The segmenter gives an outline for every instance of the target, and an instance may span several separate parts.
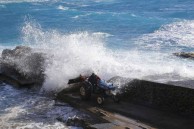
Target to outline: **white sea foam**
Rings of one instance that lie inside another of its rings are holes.
[[[69,7],[65,7],[61,5],[60,4],[57,8],[57,9],[61,10],[65,10],[64,11],[69,9]]]
[[[68,34],[63,34],[59,32],[55,31],[44,31],[39,25],[29,22],[23,27],[24,38],[24,42],[27,43],[33,47],[45,52],[48,56],[45,66],[46,67],[45,76],[46,74],[46,79],[44,83],[44,89],[49,90],[59,90],[67,86],[68,79],[73,78],[84,72],[89,71],[93,71],[103,78],[108,79],[114,76],[119,76],[137,78],[143,78],[147,76],[156,75],[171,75],[165,80],[170,80],[174,78],[170,76],[177,75],[184,77],[193,78],[194,69],[193,62],[185,62],[177,60],[175,57],[170,56],[171,53],[152,52],[133,50],[128,51],[120,50],[111,50],[107,48],[105,43],[104,36],[100,34],[91,33],[87,32],[79,32]],[[177,33],[173,31],[172,33]]]
[[[162,26],[159,30],[155,31],[154,33],[146,34],[142,36],[138,39],[135,40],[137,40],[136,43],[140,45],[138,46],[145,48],[158,50],[164,48],[168,49],[172,49],[176,50],[178,46],[179,47],[187,47],[194,48],[194,20],[184,20],[186,21],[177,22]]]
[[[51,128],[55,128],[62,129],[67,128],[67,126],[63,126],[65,125],[59,122],[54,122],[50,124],[41,122],[33,122],[27,121],[24,119],[20,118],[23,114],[24,116],[30,114],[30,112],[29,112],[25,109],[24,108],[25,105],[20,105],[22,106],[12,106],[4,110],[5,113],[0,115],[0,128],[2,129],[6,128],[13,129],[17,128],[24,129],[28,128],[29,129],[33,129],[35,128],[40,129],[45,128],[43,129]],[[13,98],[12,101],[18,101]],[[32,107],[29,108],[34,108],[31,104]],[[19,121],[17,120],[18,118],[20,119]],[[36,101],[40,101],[38,100],[33,100]],[[43,106],[42,104],[41,106]],[[44,106],[43,108],[45,108]],[[46,106],[47,108],[47,105]],[[37,109],[36,110],[37,112]]]
[[[55,128],[59,129],[63,129],[67,128],[65,129],[69,128],[62,123],[58,122],[54,122],[50,124],[41,122],[31,122],[23,120],[17,121],[17,116],[18,118],[20,114],[21,115],[28,114],[28,112],[20,106],[15,106],[17,107],[12,107],[8,108],[4,111],[8,112],[0,116],[0,128],[4,129],[5,128],[14,129],[18,128],[19,129],[27,129],[25,128],[31,129],[35,129],[33,128],[40,129],[46,129],[50,128],[54,129]]]
[[[61,118],[64,122],[70,117],[72,117],[76,116],[81,118],[85,117],[89,117],[88,116],[84,114],[64,103],[58,103],[63,105],[65,106],[57,106],[58,102],[56,102],[51,98],[45,97],[38,94],[33,91],[21,89],[17,90],[11,86],[7,85],[2,86],[1,84],[0,91],[0,129],[27,129],[25,128],[32,129],[67,129],[65,128],[71,129],[71,127],[67,127],[64,123],[57,121],[57,118]],[[77,128],[73,127],[76,129],[79,129]]]
[[[10,127],[10,125],[8,123],[9,120],[12,119],[16,118],[19,114],[24,112],[26,110],[23,110],[19,107],[21,106],[15,106],[17,107],[8,108],[4,111],[9,112],[3,115],[1,115],[0,120],[0,128],[6,128],[6,126]]]
[[[137,17],[137,15],[133,14],[130,15],[133,17]]]
[[[78,15],[77,15],[73,17],[72,18],[76,19],[89,16],[90,15],[92,14],[90,13],[86,13],[88,14]]]

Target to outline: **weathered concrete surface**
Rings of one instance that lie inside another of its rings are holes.
[[[97,121],[99,122],[91,123],[92,127],[94,127],[98,128],[102,127],[102,129],[107,128],[117,128],[148,129],[158,128],[161,129],[189,129],[194,128],[194,124],[193,121],[194,119],[185,117],[168,112],[162,111],[147,107],[138,105],[128,102],[122,102],[119,104],[114,103],[110,100],[106,100],[104,105],[102,106],[98,106],[95,101],[95,96],[88,101],[85,101],[81,100],[78,94],[64,94],[62,98],[58,98],[61,100],[65,102],[67,102],[71,105],[81,110],[82,111],[88,112],[91,114],[92,118],[97,118],[95,117],[102,119],[107,120],[107,122]]]
[[[155,129],[155,128],[149,125],[134,119],[129,118],[123,115],[119,114],[119,112],[115,113],[115,111],[108,110],[108,107],[106,111],[104,106],[102,107],[97,106],[95,101],[95,97],[94,95],[92,99],[91,97],[91,101],[82,101],[79,96],[78,94],[65,94],[62,96],[58,96],[58,99],[63,100],[61,101],[67,102],[74,107],[75,107],[83,112],[87,113],[88,114],[93,118],[91,119],[97,119],[94,121],[88,121],[91,127],[93,127],[99,129],[128,129],[126,128],[135,129]],[[119,107],[114,108],[114,104],[111,104],[111,102],[109,102],[105,105],[109,105],[111,107],[113,106],[111,109],[121,108]],[[118,104],[115,105],[119,106]],[[63,98],[60,98],[61,97]]]
[[[159,83],[142,80],[138,80],[136,79],[126,84],[124,88],[122,89],[123,93],[123,99],[128,102],[132,102],[138,104],[139,104],[150,107],[155,108],[172,112],[176,112],[176,113],[189,116],[194,117],[194,89],[193,89],[182,87],[166,84]]]

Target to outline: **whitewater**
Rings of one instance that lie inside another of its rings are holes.
[[[41,89],[48,92],[52,91],[57,92],[64,88],[68,87],[67,83],[69,79],[79,76],[81,74],[85,75],[94,72],[102,78],[106,80],[116,76],[131,78],[145,79],[160,82],[190,80],[194,79],[194,64],[193,60],[185,59],[181,59],[173,55],[174,52],[192,52],[194,49],[194,2],[190,0],[181,1],[177,0],[167,1],[168,0],[160,1],[152,0],[148,1],[124,0],[77,0],[73,1],[69,0],[0,0],[0,48],[1,52],[6,48],[12,49],[19,45],[23,45],[31,47],[35,51],[45,53],[46,57],[44,67],[45,80]],[[0,105],[3,105],[0,111],[0,118],[1,128],[26,128],[64,128],[65,126],[59,122],[55,121],[48,113],[50,111],[56,116],[64,112],[61,117],[66,117],[65,112],[69,112],[72,108],[68,106],[63,108],[55,107],[55,103],[50,97],[49,99],[40,93],[26,94],[30,91],[20,91],[3,84],[0,93]],[[24,62],[18,62],[18,68],[24,73],[31,72]],[[28,107],[33,107],[38,113],[43,112],[41,116],[35,113]],[[25,101],[24,98],[28,98],[25,103],[21,103],[21,105],[16,104],[17,101]],[[53,124],[45,122],[43,116],[48,116],[47,120],[52,122]],[[41,107],[37,107],[37,102],[42,102]],[[39,118],[41,122],[29,119]],[[42,103],[50,103],[48,108]],[[71,117],[78,115],[72,111]],[[43,107],[47,108],[43,111],[39,111]],[[27,114],[32,114],[29,118]],[[13,96],[18,95],[17,99]],[[13,94],[9,94],[11,91]],[[9,127],[10,122],[12,123]]]
[[[48,31],[44,31],[39,24],[36,23],[26,22],[25,26],[22,29],[24,42],[34,48],[35,50],[40,51],[47,53],[48,58],[45,64],[45,69],[46,79],[43,87],[48,90],[56,90],[62,88],[67,84],[68,80],[77,76],[81,74],[85,74],[94,72],[104,79],[107,80],[115,76],[119,76],[129,78],[150,79],[148,80],[164,82],[178,80],[188,79],[192,79],[194,70],[193,65],[193,61],[189,60],[181,60],[177,58],[172,55],[173,52],[180,51],[179,48],[174,49],[174,46],[185,46],[181,40],[188,40],[190,44],[185,44],[192,48],[192,38],[180,39],[179,37],[182,32],[182,28],[188,28],[192,30],[192,22],[187,22],[175,23],[163,27],[159,30],[151,34],[146,34],[136,39],[135,43],[137,47],[131,50],[114,49],[114,50],[108,47],[105,41],[107,37],[111,36],[104,33],[79,32],[68,34],[64,34],[59,32],[55,30]],[[157,49],[164,49],[168,43],[168,49],[161,51],[157,51]],[[166,37],[163,42],[158,39],[153,38],[158,36],[161,39]],[[169,42],[177,39],[176,44],[171,43]],[[152,79],[152,76],[160,76],[157,80],[157,78]],[[192,33],[188,33],[188,37],[192,35]],[[171,31],[176,32],[173,35]],[[184,27],[180,26],[184,23]],[[165,52],[170,50],[170,53]],[[181,32],[177,32],[178,29]]]

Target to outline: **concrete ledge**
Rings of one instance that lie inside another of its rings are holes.
[[[188,115],[192,117],[194,117],[194,89],[193,89],[182,87],[172,85],[164,84],[153,82],[143,80],[139,80],[135,79],[127,84],[122,90],[124,91],[123,97],[125,100],[126,101],[135,103],[147,106],[154,108],[160,109],[161,110],[165,110],[178,113],[181,114]]]

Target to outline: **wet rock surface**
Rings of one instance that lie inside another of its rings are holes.
[[[8,49],[3,50],[2,53],[2,58],[4,59],[8,58],[12,58],[21,57],[25,55],[26,54],[28,54],[33,51],[32,50],[30,47],[24,46],[16,46],[16,48],[12,50]]]
[[[0,73],[2,77],[10,78],[5,80],[8,82],[13,82],[13,80],[18,83],[15,85],[23,85],[27,84],[40,85],[43,83],[44,79],[44,73],[43,75],[44,69],[44,64],[45,58],[43,53],[39,52],[34,52],[32,48],[24,46],[17,46],[16,48],[12,50],[8,49],[3,50],[2,52],[2,56],[0,60]]]
[[[183,58],[189,58],[194,59],[194,53],[180,52],[178,53],[173,53],[173,55]]]
[[[68,126],[72,126],[81,127],[85,129],[97,129],[93,127],[89,127],[91,126],[84,120],[77,117],[71,117],[73,118],[69,118],[66,122],[67,127]]]

